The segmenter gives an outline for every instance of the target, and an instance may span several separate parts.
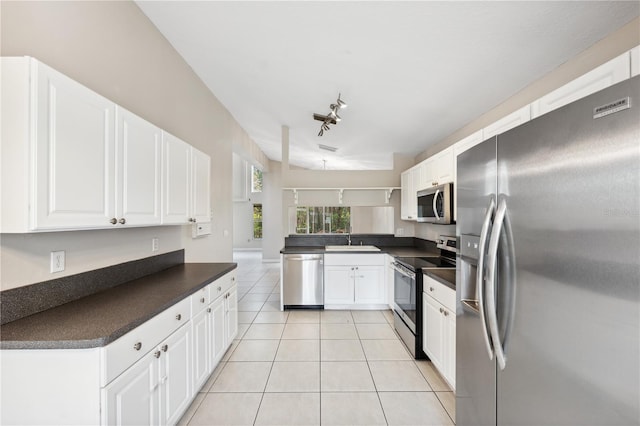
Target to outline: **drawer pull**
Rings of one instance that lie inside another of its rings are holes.
[[[168,345],[166,344],[162,346],[162,350],[163,352],[167,352],[168,348]]]
[[[205,303],[205,298],[204,297],[200,299],[201,304],[202,303]]]
[[[207,308],[207,312],[210,313],[211,313],[212,309],[211,308]]]
[[[138,342],[134,344],[134,348],[137,352],[138,351],[142,348],[142,343],[140,342]]]
[[[160,358],[161,354],[161,351],[156,351],[154,354],[154,355],[156,358]]]
[[[179,315],[176,315],[176,320],[180,321],[182,318],[181,314],[177,314]]]
[[[441,308],[439,309],[440,313],[443,313],[444,312],[443,308]]]
[[[435,290],[433,289],[435,288],[431,287],[428,289],[432,292]]]
[[[115,218],[111,218],[110,221],[110,223],[114,225],[117,224],[117,219]]]
[[[220,286],[219,287],[218,285],[217,290],[219,293],[222,289],[222,287]]]
[[[119,223],[124,225],[126,222],[125,218],[122,218],[118,221]]]
[[[449,314],[449,312],[445,310],[444,313],[445,316],[448,316]]]

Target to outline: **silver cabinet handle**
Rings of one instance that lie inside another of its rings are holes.
[[[200,300],[201,303],[205,303],[205,299],[203,296]]]
[[[233,282],[237,279],[234,277],[232,277],[231,280]]]
[[[161,354],[161,351],[156,351],[154,354],[154,355],[156,358],[160,358]]]
[[[168,348],[168,345],[166,344],[164,345],[163,345],[161,349],[162,349],[163,352],[167,352]]]
[[[182,318],[181,314],[177,314],[175,318],[176,318],[176,320],[180,321]]]
[[[435,290],[433,289],[435,288],[431,287],[428,289],[432,292]]]
[[[489,337],[486,316],[484,306],[484,278],[485,280],[484,267],[485,255],[488,233],[492,216],[495,210],[495,202],[493,197],[491,197],[483,223],[479,240],[479,253],[478,257],[476,281],[478,302],[478,308],[482,323],[483,336],[490,360],[493,360],[493,349]]]
[[[443,308],[439,308],[439,312],[442,313],[444,312]]]
[[[222,289],[222,287],[220,286],[219,287],[218,285],[217,290],[219,293]]]
[[[207,313],[211,313],[212,309],[211,308],[207,308]]]
[[[445,310],[444,309],[443,314],[446,316],[450,315],[449,314],[449,312]]]
[[[134,348],[137,352],[138,351],[142,348],[142,343],[140,342],[138,342],[134,344]]]
[[[114,225],[118,223],[116,222],[118,222],[116,218],[112,218],[111,220],[110,218],[110,223]]]
[[[125,224],[126,222],[125,218],[121,218],[118,222],[121,224]]]
[[[500,202],[496,212],[494,223],[490,238],[487,256],[488,269],[487,280],[487,288],[488,292],[487,303],[487,314],[489,322],[489,327],[496,357],[500,369],[504,371],[506,361],[499,334],[496,307],[495,293],[497,258],[497,254],[500,236],[503,227],[506,210],[506,202],[504,197]]]

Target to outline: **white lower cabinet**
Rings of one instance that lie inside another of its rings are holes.
[[[105,408],[103,412],[103,425],[133,425],[176,424],[192,400],[191,377],[191,327],[184,325],[158,346],[103,389]]]
[[[324,285],[325,294],[324,301],[325,307],[333,305],[354,305],[367,306],[388,304],[386,290],[385,254],[325,254]]]
[[[0,424],[40,425],[45,424],[88,425],[173,425],[179,421],[224,354],[237,334],[237,289],[234,272],[230,272],[155,316],[104,347],[77,349],[0,350],[0,373],[2,381]]]
[[[422,295],[423,307],[423,350],[443,377],[455,392],[456,343],[455,291],[424,274],[424,290]]]

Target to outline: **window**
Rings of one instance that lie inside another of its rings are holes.
[[[263,184],[263,175],[261,170],[256,168],[257,167],[253,166],[251,168],[251,192],[254,193],[258,192],[262,192]]]
[[[350,207],[297,207],[295,219],[295,234],[325,234],[348,233],[350,229]]]
[[[262,239],[262,204],[253,204],[253,239]]]

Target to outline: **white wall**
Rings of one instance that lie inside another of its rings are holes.
[[[263,256],[263,261],[279,261],[280,257],[279,252],[284,245],[284,234],[282,226],[283,208],[283,196],[281,174],[281,162],[270,161],[269,167],[269,171],[263,173],[263,238],[262,242]]]
[[[212,236],[193,240],[189,226],[95,231],[81,231],[23,235],[2,235],[0,243],[1,289],[7,289],[150,256],[152,236],[160,238],[160,253],[184,248],[187,262],[214,261],[231,261],[232,255],[231,152],[236,145],[265,161],[264,156],[230,114],[133,2],[4,2],[0,4],[0,48],[3,56],[33,56],[115,102],[184,140],[211,156],[211,178]],[[53,250],[67,250],[67,268],[63,273],[49,274],[48,253]]]

